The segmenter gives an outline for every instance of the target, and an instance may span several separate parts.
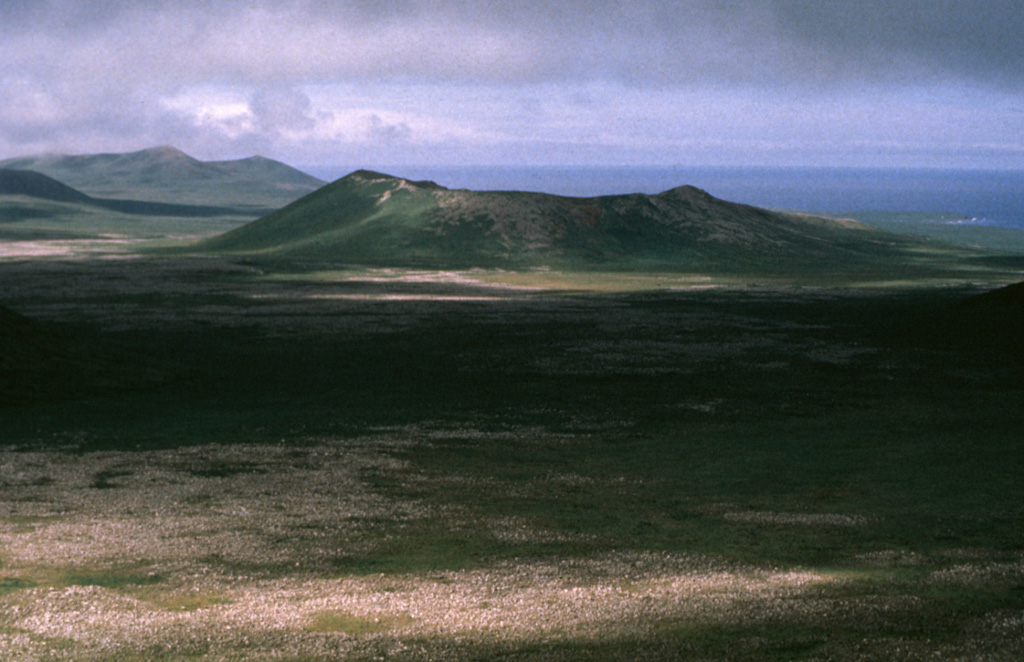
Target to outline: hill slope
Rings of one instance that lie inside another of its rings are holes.
[[[93,196],[108,198],[121,198],[172,203],[207,204],[268,210],[284,205],[322,186],[322,181],[279,162],[261,157],[227,161],[200,161],[172,147],[163,146],[130,153],[83,155],[49,155],[24,157],[0,161],[0,167],[35,171],[49,176]]]
[[[1024,344],[1020,343],[1024,331],[1024,283],[1015,283],[967,299],[945,311],[934,326],[946,337],[960,346],[985,347],[995,348],[1017,357],[1024,355]]]
[[[33,171],[4,168],[0,168],[0,195],[19,195],[59,202],[88,202],[92,199],[85,194],[50,177]]]
[[[95,198],[50,177],[30,170],[0,168],[0,196],[20,196],[53,202],[72,203],[133,215],[181,217],[201,217],[231,215],[238,213],[234,210],[220,207],[178,204],[138,200],[126,200]],[[0,208],[0,221],[9,220],[19,220],[16,213],[12,214]]]
[[[369,171],[357,171],[273,213],[203,244],[217,251],[250,252],[364,264],[402,266],[612,268],[653,267],[679,269],[716,267],[737,269],[790,268],[797,264],[826,267],[837,264],[874,263],[898,254],[922,242],[869,228],[855,222],[776,212],[720,200],[696,188],[684,186],[655,195],[639,194],[578,198],[523,192],[450,190],[431,182],[416,182]]]

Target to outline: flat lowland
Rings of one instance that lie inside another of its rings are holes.
[[[0,403],[0,658],[7,660],[895,660],[1016,660],[1024,657],[1024,461],[1020,431],[1024,386],[1019,345],[978,321],[1012,319],[1019,292],[974,298],[1022,276],[993,268],[946,280],[906,281],[896,274],[866,283],[761,281],[696,274],[623,274],[281,267],[244,258],[121,255],[69,254],[0,260],[0,296],[10,328],[40,328],[29,347],[11,330],[3,346],[49,357],[43,377],[23,362],[4,385]],[[32,397],[10,398],[20,381]]]

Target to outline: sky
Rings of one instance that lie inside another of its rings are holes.
[[[227,0],[0,0],[0,158],[43,153],[127,152],[167,144],[205,160],[262,155],[298,165],[823,165],[1024,169],[1024,7],[1019,0],[488,0],[362,0],[270,2]]]

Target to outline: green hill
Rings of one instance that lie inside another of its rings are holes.
[[[172,147],[165,146],[128,153],[82,155],[48,155],[23,157],[0,161],[0,168],[30,170],[47,175],[94,197],[140,200],[166,203],[212,205],[258,210],[262,213],[286,204],[322,186],[322,181],[279,162],[261,157],[224,161],[200,161]]]
[[[269,215],[202,244],[212,250],[373,265],[424,267],[490,267],[513,268],[548,266],[556,268],[667,269],[787,270],[810,267],[820,269],[876,265],[921,249],[925,241],[872,229],[859,223],[798,214],[781,213],[721,200],[693,187],[683,186],[655,195],[638,194],[577,198],[527,192],[450,190],[431,182],[417,182],[361,169]]]

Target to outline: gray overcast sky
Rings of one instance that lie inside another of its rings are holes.
[[[1024,7],[1019,0],[558,0],[359,0],[288,2],[93,0],[0,0],[0,157],[49,152],[129,151],[169,143],[201,158],[233,158],[259,153],[295,164],[662,164],[871,165],[1024,168]]]

